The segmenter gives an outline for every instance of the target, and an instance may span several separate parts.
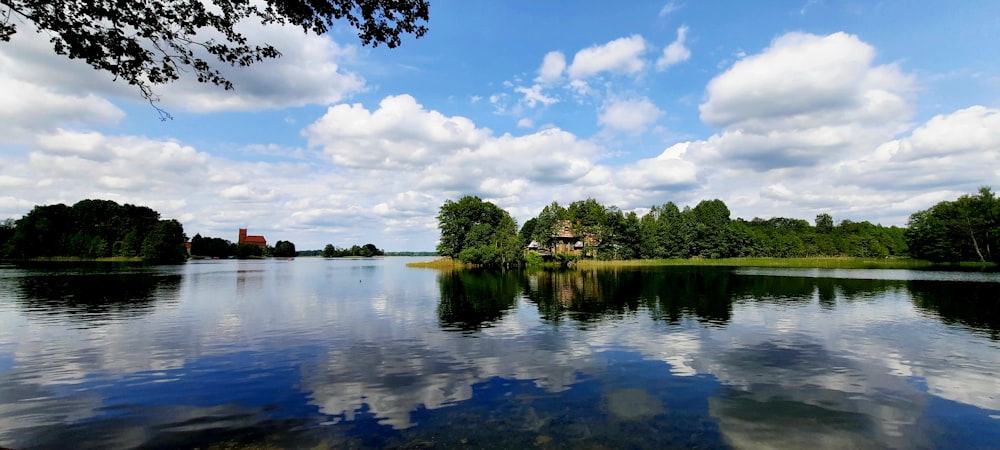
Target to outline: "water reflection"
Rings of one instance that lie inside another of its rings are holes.
[[[946,323],[958,323],[985,332],[994,340],[1000,340],[1000,283],[966,282],[941,282],[922,280],[912,280],[907,283],[909,289],[913,294],[914,304],[920,309],[941,318]]]
[[[871,279],[858,274],[834,279],[821,272],[748,273],[724,268],[503,272],[409,270],[400,261],[299,259],[292,261],[212,261],[189,264],[182,272],[132,272],[146,288],[123,287],[132,299],[177,297],[169,308],[153,307],[121,315],[99,327],[64,327],[80,308],[53,301],[71,291],[29,280],[52,273],[0,272],[0,420],[0,447],[55,448],[70,439],[82,448],[168,448],[252,445],[300,448],[491,448],[588,448],[751,447],[902,448],[946,446],[981,447],[1000,440],[997,368],[1000,362],[992,314],[959,313],[952,308],[985,310],[1000,283],[921,284],[910,279]]]
[[[437,310],[441,325],[449,328],[456,327],[462,330],[476,330],[502,318],[503,314],[515,305],[520,291],[521,273],[516,271],[447,271],[437,276],[441,295]]]
[[[523,295],[537,304],[543,318],[557,322],[566,317],[582,322],[598,321],[610,317],[619,317],[645,308],[655,320],[663,320],[676,324],[688,316],[706,324],[725,325],[731,320],[733,305],[740,302],[776,302],[783,305],[817,302],[827,308],[834,308],[837,299],[848,301],[870,298],[883,292],[904,287],[904,281],[891,280],[836,279],[782,276],[746,276],[730,268],[702,267],[664,267],[623,270],[570,270],[533,272],[526,275]]]
[[[19,277],[5,284],[4,288],[11,288],[12,296],[21,305],[27,314],[48,317],[55,320],[68,320],[90,326],[98,325],[111,320],[122,320],[135,318],[150,313],[157,304],[165,304],[176,301],[181,280],[181,275],[166,275],[150,273],[111,273],[64,274],[52,273]]]
[[[542,318],[556,322],[568,317],[581,322],[590,322],[635,313],[641,307],[647,308],[655,318],[676,322],[687,314],[707,323],[724,324],[730,319],[733,300],[731,296],[730,284],[736,277],[729,269],[711,269],[705,270],[571,270],[534,272],[527,275],[524,286],[524,297],[537,304]]]

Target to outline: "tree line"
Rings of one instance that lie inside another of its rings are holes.
[[[349,248],[338,248],[331,244],[326,245],[320,254],[323,257],[363,257],[384,256],[385,252],[381,249],[377,248],[374,244],[369,243],[362,246],[353,245]]]
[[[827,213],[818,214],[812,224],[805,220],[785,217],[742,219],[732,219],[730,211],[721,199],[705,200],[692,207],[679,208],[673,201],[653,207],[642,215],[603,205],[591,198],[573,202],[565,207],[553,201],[516,231],[518,226],[506,211],[475,196],[466,196],[457,201],[448,200],[441,206],[438,218],[441,235],[437,253],[471,264],[504,267],[539,261],[542,255],[558,259],[581,257],[612,260],[637,259],[846,256],[876,258],[909,256],[939,262],[976,261],[997,261],[1000,256],[1000,200],[996,199],[989,188],[983,187],[977,195],[964,196],[953,202],[944,202],[911,216],[908,228],[842,220],[838,223]],[[568,252],[557,244],[566,240],[574,247]],[[523,251],[530,243],[537,252]]]
[[[187,238],[182,225],[175,219],[162,220],[158,212],[148,207],[128,204],[121,205],[111,200],[86,199],[69,206],[62,204],[36,206],[20,219],[6,219],[0,223],[0,259],[26,260],[39,258],[70,257],[89,259],[114,257],[135,258],[158,262],[181,262],[190,255],[204,257],[227,258],[233,257],[242,258],[269,256],[282,257],[295,257],[297,253],[294,242],[278,240],[273,247],[262,248],[252,245],[239,245],[225,239],[195,235],[190,242],[190,251],[186,248]]]
[[[182,261],[186,256],[185,242],[186,238],[182,225],[174,219],[162,220],[159,213],[148,207],[128,204],[122,205],[110,200],[96,200],[86,199],[69,206],[62,204],[36,206],[21,219],[4,221],[0,228],[0,257],[11,259],[25,259],[68,256],[86,258],[119,257],[139,257],[145,260],[167,262]]]
[[[877,257],[906,255],[906,245],[903,238],[903,229],[847,220],[835,225],[832,217],[826,213],[815,216],[815,226],[802,219],[776,217],[767,219],[757,218],[748,221],[741,218],[731,219],[728,207],[719,199],[701,201],[696,206],[680,208],[672,202],[653,207],[640,217],[634,212],[624,212],[614,207],[605,207],[592,199],[574,202],[565,208],[554,202],[543,209],[539,216],[528,221],[522,229],[521,236],[526,241],[530,238],[544,248],[551,248],[558,226],[568,223],[572,232],[583,245],[581,254],[601,259],[637,259],[834,256]]]

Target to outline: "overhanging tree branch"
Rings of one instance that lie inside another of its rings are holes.
[[[258,3],[247,0],[151,0],[139,1],[117,0],[0,0],[0,42],[8,42],[22,24],[32,24],[36,31],[49,35],[55,53],[82,60],[97,70],[106,71],[136,87],[142,97],[151,102],[164,119],[170,116],[154,104],[159,100],[153,89],[154,85],[172,82],[189,69],[199,82],[214,84],[228,90],[233,88],[232,83],[211,64],[215,62],[242,67],[281,56],[280,51],[268,43],[253,43],[234,28],[242,22],[299,26],[307,33],[324,34],[338,22],[344,21],[355,28],[362,45],[398,47],[403,34],[424,35],[429,14],[429,0],[264,0]]]

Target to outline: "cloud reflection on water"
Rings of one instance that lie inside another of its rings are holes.
[[[150,391],[135,400],[133,427],[171,429],[210,410],[218,417],[249,417],[243,425],[267,420],[269,403],[299,419],[345,424],[369,416],[396,430],[418,430],[426,416],[414,413],[473,404],[476,387],[497,379],[528,380],[544,392],[569,398],[589,379],[610,392],[624,388],[614,384],[617,361],[608,355],[622,351],[665,363],[654,378],[707,376],[726,386],[703,400],[730,445],[747,448],[764,441],[778,447],[820,446],[901,447],[932,444],[934,437],[925,426],[929,394],[988,410],[1000,410],[1000,383],[992,373],[1000,364],[996,341],[968,334],[967,328],[990,330],[990,324],[958,317],[929,299],[941,298],[913,281],[746,275],[723,269],[588,271],[488,274],[415,271],[381,262],[360,267],[317,260],[289,264],[230,262],[189,266],[175,291],[177,302],[148,304],[142,316],[114,310],[92,328],[61,327],[76,320],[67,314],[40,321],[24,303],[0,302],[0,323],[14,325],[0,330],[0,359],[10,355],[14,365],[0,372],[0,429],[51,433],[52,416],[36,416],[31,411],[52,411],[60,424],[100,420],[117,430],[105,407],[139,393],[134,380],[158,381],[183,380],[196,404],[183,407],[175,387]],[[948,287],[995,291],[997,287],[966,283]],[[153,393],[171,408],[143,405]],[[539,433],[557,426],[539,416]],[[636,420],[680,413],[669,409]],[[942,315],[945,321],[929,320],[928,313]],[[210,393],[204,385],[221,386]]]

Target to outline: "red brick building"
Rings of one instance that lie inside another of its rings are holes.
[[[241,245],[245,244],[250,245],[254,245],[262,248],[266,248],[267,244],[264,236],[258,235],[247,235],[247,229],[241,228],[239,232],[238,244]]]

